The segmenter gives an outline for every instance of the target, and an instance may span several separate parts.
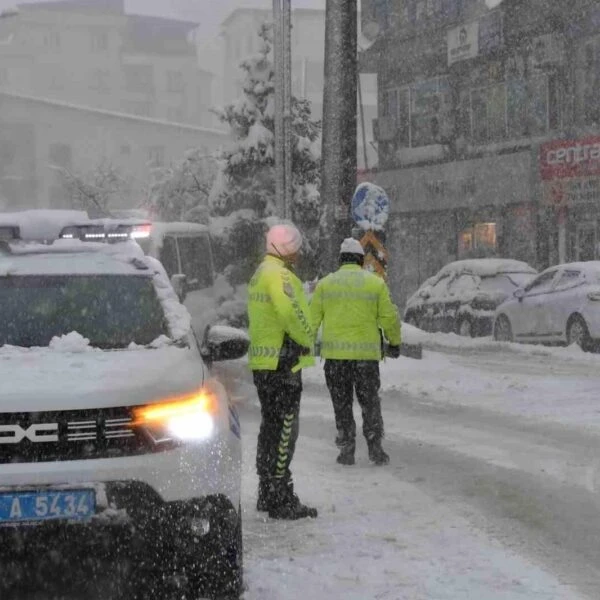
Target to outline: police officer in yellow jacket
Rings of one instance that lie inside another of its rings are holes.
[[[395,358],[400,355],[401,329],[398,311],[391,299],[388,287],[384,280],[376,275],[362,269],[364,261],[364,251],[359,241],[348,237],[340,247],[340,268],[320,281],[316,286],[311,302],[311,317],[313,328],[316,332],[322,323],[321,356],[326,359],[325,366],[326,381],[333,403],[337,432],[336,444],[341,451],[336,462],[351,466],[355,461],[356,426],[353,414],[354,391],[362,410],[363,430],[368,446],[369,459],[377,465],[387,464],[390,458],[383,450],[381,443],[384,432],[379,395],[380,382],[379,361],[382,357],[381,329],[389,343],[388,355]]]
[[[267,254],[249,283],[248,294],[249,333],[250,337],[249,362],[261,407],[261,424],[258,438],[256,464],[259,481],[257,510],[268,511],[270,518],[293,519],[317,516],[317,510],[301,503],[294,491],[290,467],[298,434],[298,421],[302,386],[301,369],[314,364],[313,347],[314,339],[308,304],[301,282],[292,270],[303,242],[301,234],[293,225],[282,224],[272,227],[267,234]]]

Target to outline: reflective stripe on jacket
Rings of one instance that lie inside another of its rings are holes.
[[[335,272],[327,276],[318,283],[311,300],[311,318],[314,331],[317,331],[322,323],[323,327],[321,342],[321,356],[326,359],[353,360],[380,360],[382,356],[381,349],[380,329],[382,329],[386,338],[391,345],[399,345],[401,341],[401,327],[397,307],[393,304],[388,287],[384,280],[354,264],[345,264]]]
[[[310,349],[310,355],[301,356],[292,369],[293,372],[314,364],[313,348],[314,336],[311,324],[308,303],[300,280],[287,268],[282,260],[267,254],[248,285],[248,305],[250,346],[248,354],[250,370],[276,370],[285,335],[301,346]]]

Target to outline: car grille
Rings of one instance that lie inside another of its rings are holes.
[[[0,413],[0,464],[15,463],[61,461],[128,456],[155,452],[166,448],[156,446],[145,433],[132,427],[132,409],[128,407],[117,408],[29,413]]]

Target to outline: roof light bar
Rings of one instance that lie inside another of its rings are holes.
[[[77,239],[83,241],[96,241],[112,243],[134,239],[144,239],[150,236],[152,225],[148,223],[129,224],[116,221],[106,220],[101,223],[74,225],[66,227],[62,230],[59,236],[60,239]]]

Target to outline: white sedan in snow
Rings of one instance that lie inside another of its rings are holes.
[[[570,345],[576,343],[586,350],[600,343],[600,261],[563,264],[547,269],[525,287],[515,291],[513,297],[497,308],[494,326],[494,339],[501,341],[513,341],[535,343],[566,343]]]

